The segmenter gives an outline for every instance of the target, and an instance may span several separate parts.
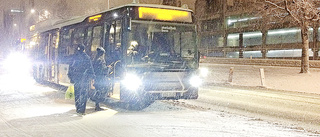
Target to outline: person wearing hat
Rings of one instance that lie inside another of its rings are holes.
[[[88,95],[87,95],[90,88],[90,83],[95,77],[95,76],[91,60],[89,56],[84,52],[85,47],[81,44],[78,44],[76,48],[76,52],[75,53],[72,57],[72,62],[69,66],[68,75],[70,82],[74,84],[75,104],[77,113],[83,115],[85,114],[86,106]]]
[[[105,51],[102,47],[98,47],[96,56],[93,61],[93,66],[96,77],[95,76],[94,82],[95,92],[93,92],[93,95],[91,95],[90,99],[95,102],[95,110],[97,111],[104,110],[100,107],[99,103],[104,101],[105,99],[106,93],[107,93],[109,88],[108,83],[108,79],[109,70],[106,64],[105,58],[104,53],[105,55]]]

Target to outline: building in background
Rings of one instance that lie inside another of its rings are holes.
[[[0,17],[2,17],[0,28],[1,33],[0,38],[0,48],[1,46],[0,58],[4,56],[8,53],[6,49],[17,49],[21,48],[20,42],[21,38],[25,37],[26,32],[27,32],[26,28],[25,17],[25,13],[24,11],[25,5],[24,1],[21,1],[10,8],[6,7],[7,8],[3,8],[1,4],[2,12],[1,10],[2,13]]]
[[[260,0],[197,0],[195,5],[196,9],[195,8],[196,17],[198,22],[199,48],[202,54],[209,56],[216,57],[241,58],[288,58],[295,59],[301,57],[301,50],[302,46],[300,29],[296,26],[292,26],[292,23],[288,22],[279,24],[280,23],[275,23],[267,29],[265,29],[265,24],[260,21],[261,17],[252,14],[253,5]],[[310,50],[309,55],[318,58],[319,46],[319,27],[316,26],[308,30],[311,34],[309,38],[310,44]]]

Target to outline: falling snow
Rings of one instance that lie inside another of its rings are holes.
[[[245,136],[249,137],[254,136],[293,136],[297,137],[301,136],[316,136],[315,134],[306,132],[306,131],[269,123],[261,120],[217,111],[202,109],[193,109],[189,107],[179,106],[169,103],[161,101],[157,101],[141,111],[132,111],[119,108],[108,108],[104,111],[94,112],[94,103],[89,102],[85,116],[80,116],[75,113],[74,100],[64,100],[64,93],[47,87],[39,85],[34,83],[33,86],[18,89],[14,87],[2,89],[0,89],[0,130],[0,136],[116,136],[120,137],[133,136],[157,136],[161,137],[172,136],[179,136],[183,137],[192,136]]]

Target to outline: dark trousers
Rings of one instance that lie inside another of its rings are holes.
[[[91,96],[91,100],[95,102],[97,107],[98,105],[99,107],[99,103],[104,101],[105,100],[105,96],[108,91],[108,82],[106,77],[102,75],[97,75],[95,81],[94,85],[95,87],[95,94],[94,94]]]
[[[87,100],[88,96],[87,93],[88,95],[89,86],[89,82],[76,82],[74,85],[75,102],[76,110],[77,113],[85,113]]]

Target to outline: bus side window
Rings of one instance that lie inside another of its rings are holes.
[[[47,59],[48,49],[47,51],[47,46],[49,38],[49,34],[47,33],[43,33],[45,34],[41,34],[42,39],[40,40],[39,47],[40,54],[39,56],[39,60],[42,60],[43,61]],[[42,53],[44,54],[41,54]]]
[[[73,35],[73,44],[76,45],[74,44],[79,44],[84,42],[84,29],[82,28],[78,28],[74,30]]]
[[[64,29],[62,30],[61,30],[60,34],[59,43],[58,54],[60,55],[58,55],[60,63],[68,63],[68,61],[67,57],[71,55],[74,52],[71,52],[75,50],[71,49],[71,35],[72,31],[69,29]]]
[[[75,47],[73,47],[72,43],[71,39],[72,41],[72,32],[75,30],[73,29],[70,29],[66,30],[66,32],[65,37],[64,35],[65,40],[63,40],[63,46],[66,47],[66,55],[69,56],[75,53]]]
[[[91,58],[94,58],[96,53],[96,49],[101,46],[101,42],[103,37],[101,36],[102,34],[102,26],[97,26],[93,28],[92,36],[91,49],[90,47],[91,54]]]
[[[110,29],[109,36],[109,44],[112,45],[114,45],[115,41],[114,42],[115,38],[114,40],[115,34],[115,26],[116,25],[112,24]],[[113,46],[111,46],[111,47],[112,47]]]
[[[121,47],[121,21],[119,20],[117,21],[115,21],[116,26],[115,24],[116,28],[115,39],[116,47],[114,48]]]
[[[76,45],[79,44],[83,44],[84,40],[85,33],[84,32],[84,28],[77,28],[73,31],[72,36],[72,50],[74,51]]]
[[[109,43],[111,50],[111,55],[112,53],[111,59],[112,57],[111,62],[116,62],[114,61],[120,60],[121,52],[121,21],[120,20],[114,21],[111,26],[109,33]]]
[[[51,36],[50,45],[48,45],[49,47],[49,56],[50,60],[55,61],[56,55],[56,46],[57,36],[57,32],[53,31],[51,34]]]
[[[84,43],[85,47],[89,48],[87,49],[85,50],[91,49],[92,41],[93,36],[92,35],[93,31],[93,27],[88,27],[86,30],[86,37]]]
[[[108,60],[109,59],[111,54],[110,41],[109,39],[111,34],[110,35],[111,24],[106,22],[105,24],[104,22],[104,38],[103,36],[104,40],[103,47],[104,48],[106,52],[105,55],[105,59],[107,62],[108,63],[109,63]]]

